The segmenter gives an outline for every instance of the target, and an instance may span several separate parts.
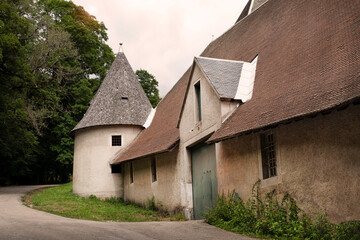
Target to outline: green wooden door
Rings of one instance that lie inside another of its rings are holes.
[[[193,196],[194,214],[195,219],[203,219],[203,213],[207,211],[208,208],[212,207],[215,202],[217,198],[217,188],[216,169],[215,146],[214,144],[209,145],[205,144],[201,144],[191,149],[192,175]]]

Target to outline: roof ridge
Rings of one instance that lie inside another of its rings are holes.
[[[224,59],[217,58],[205,57],[200,56],[198,57],[194,57],[197,58],[212,60],[219,61],[228,62],[243,63],[251,63],[249,62],[236,60]]]

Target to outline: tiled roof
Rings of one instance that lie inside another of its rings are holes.
[[[197,63],[201,70],[209,81],[213,87],[220,99],[233,99],[240,100],[243,102],[245,102],[251,98],[253,91],[254,80],[256,68],[256,62],[257,58],[251,63],[239,61],[235,61],[220,59],[213,58],[195,57],[195,63]]]
[[[335,107],[347,102],[354,101],[360,97],[360,13],[359,9],[360,1],[343,1],[339,0],[329,1],[304,1],[271,0],[245,18],[211,44],[204,52],[202,56],[248,61],[258,53],[258,58],[254,89],[252,99],[241,105],[236,111],[208,141],[212,142],[227,139],[251,131]]]
[[[360,23],[359,0],[351,1],[336,0],[328,1],[319,1],[301,0],[297,1],[279,0],[269,0],[267,3],[240,21],[220,37],[209,44],[202,54],[203,57],[215,58],[249,62],[258,54],[254,88],[252,98],[240,106],[236,111],[210,139],[210,141],[218,141],[236,136],[240,134],[291,119],[325,110],[360,97]],[[179,133],[176,127],[189,76],[189,71],[184,75],[158,106],[154,119],[150,127],[144,130],[130,147],[117,161],[118,162],[137,158],[170,149],[179,139]]]
[[[150,126],[142,131],[141,133],[128,148],[113,160],[113,164],[146,156],[171,150],[179,142],[179,129],[176,127],[181,108],[182,101],[184,97],[187,83],[190,73],[189,69],[161,101],[157,106],[155,115]]]
[[[260,7],[269,0],[252,0],[251,9],[249,13],[250,14],[252,13]]]
[[[260,7],[269,0],[249,0],[241,13],[236,22],[236,23],[238,22],[256,10]]]
[[[96,126],[125,124],[123,125],[143,125],[145,122],[152,108],[150,103],[127,59],[123,52],[119,52],[116,57],[106,76],[93,99],[92,100],[88,109],[81,121],[78,123],[72,131],[75,131],[84,128]]]
[[[249,0],[247,4],[246,5],[238,18],[235,23],[239,22],[239,21],[248,15],[250,9],[251,3],[253,0]]]
[[[229,98],[233,99],[235,97],[239,82],[243,65],[245,63],[238,61],[232,61],[220,59],[208,58],[200,57],[196,57],[195,59],[210,82],[221,99],[222,98]]]

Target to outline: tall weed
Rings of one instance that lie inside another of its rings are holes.
[[[321,215],[312,221],[297,205],[295,199],[288,194],[284,194],[280,202],[276,196],[276,191],[274,190],[262,197],[260,193],[260,179],[253,185],[251,197],[247,202],[244,202],[235,191],[219,196],[216,205],[205,214],[205,218],[208,223],[228,230],[253,236],[281,239],[345,239],[360,240],[360,222],[356,221],[339,224],[332,224],[327,220],[325,215]]]

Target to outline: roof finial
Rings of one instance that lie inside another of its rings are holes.
[[[117,52],[123,52],[123,46],[122,48],[123,43],[119,43],[120,47],[119,45],[119,51]]]

